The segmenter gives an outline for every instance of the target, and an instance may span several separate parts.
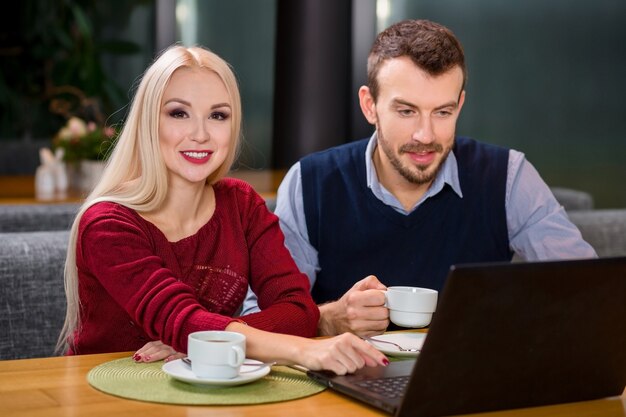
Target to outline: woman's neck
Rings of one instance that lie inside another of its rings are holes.
[[[194,234],[211,219],[215,210],[215,194],[212,186],[208,184],[179,186],[171,185],[165,200],[160,208],[154,211],[147,213],[142,213],[142,217],[149,221],[159,228],[170,242],[175,242]]]

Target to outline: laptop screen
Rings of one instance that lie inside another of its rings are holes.
[[[354,379],[359,380],[372,371],[364,370],[340,380],[330,378],[332,387],[402,417],[409,416],[462,414],[595,399],[621,394],[626,384],[626,257],[583,260],[553,261],[527,263],[496,263],[452,266],[422,350],[411,372],[406,393],[393,405],[380,405],[381,399],[365,399],[362,393],[354,394]]]

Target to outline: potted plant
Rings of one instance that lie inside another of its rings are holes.
[[[70,187],[83,191],[90,191],[101,176],[107,158],[114,145],[117,134],[116,128],[92,121],[87,122],[79,117],[74,116],[69,118],[67,122],[57,133],[53,138],[52,145],[55,152],[61,148],[67,168]]]
[[[68,119],[68,115],[75,114],[88,122],[91,118],[89,114],[80,114],[85,108],[85,99],[98,104],[104,114],[110,115],[127,103],[127,93],[106,70],[103,63],[103,57],[136,54],[142,49],[137,43],[114,38],[126,24],[133,8],[141,4],[149,4],[154,2],[146,0],[94,2],[90,0],[59,0],[51,2],[20,2],[0,30],[0,53],[3,57],[0,69],[0,138],[16,138],[26,140],[51,137]]]

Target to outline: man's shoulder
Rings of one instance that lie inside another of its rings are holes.
[[[508,152],[510,149],[503,146],[485,142],[481,141],[469,137],[459,136],[455,138],[455,142],[454,149],[455,153],[476,152]]]
[[[365,154],[369,139],[364,139],[329,148],[325,150],[308,155],[300,160],[300,170],[303,188],[310,189],[316,184],[324,184],[325,187],[338,185],[340,183],[359,181],[365,177]],[[338,178],[342,178],[341,182]]]
[[[336,160],[343,157],[352,156],[364,155],[364,154],[369,138],[362,139],[335,146],[330,148],[312,153],[302,158],[301,162],[316,164],[328,160]]]
[[[456,137],[453,150],[458,163],[462,165],[468,163],[473,165],[476,164],[491,162],[495,162],[496,160],[507,161],[510,149],[503,146],[480,141],[467,137]]]

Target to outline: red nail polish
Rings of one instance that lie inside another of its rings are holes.
[[[136,354],[134,355],[133,356],[133,360],[137,362],[141,361],[141,355]]]
[[[388,366],[390,363],[388,359],[386,357],[384,360],[383,358],[383,362],[384,366]]]

